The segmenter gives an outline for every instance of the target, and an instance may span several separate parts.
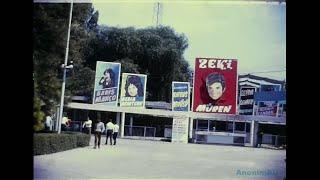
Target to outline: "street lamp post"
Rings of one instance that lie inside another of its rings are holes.
[[[67,42],[65,58],[64,64],[62,64],[63,72],[63,78],[61,94],[60,109],[58,123],[58,134],[62,133],[61,132],[61,127],[62,117],[63,109],[64,99],[65,89],[66,75],[67,69],[73,68],[73,65],[71,65],[67,66],[68,59],[69,45],[70,34],[71,24],[72,16],[73,4],[73,0],[71,2],[70,10],[69,21],[69,22],[67,38]]]

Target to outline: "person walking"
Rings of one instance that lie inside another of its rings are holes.
[[[92,121],[93,120],[88,119],[90,118],[88,116],[87,121],[84,122],[83,127],[84,128],[85,128],[86,133],[90,135],[91,136]]]
[[[116,123],[115,122],[113,129],[113,138],[114,144],[112,145],[116,145],[116,141],[119,129],[119,125]]]
[[[113,132],[114,124],[113,124],[111,119],[109,119],[108,123],[106,125],[106,141],[105,145],[107,145],[108,141],[108,138],[110,138],[110,145],[112,145],[112,136]]]
[[[105,130],[105,126],[103,122],[102,123],[100,119],[96,120],[98,121],[96,125],[95,132],[95,143],[94,147],[96,150],[97,144],[99,149],[100,147],[101,135]]]

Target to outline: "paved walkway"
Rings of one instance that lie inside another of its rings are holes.
[[[92,149],[93,138],[90,147],[79,148],[62,152],[46,155],[34,156],[34,175],[35,179],[282,179],[285,175],[285,164],[284,159],[287,153],[283,150],[275,150],[269,149],[231,146],[215,145],[189,144],[173,144],[168,142],[156,141],[149,141],[125,139],[119,139],[116,146],[104,145],[105,137],[102,140],[103,144],[100,149]]]

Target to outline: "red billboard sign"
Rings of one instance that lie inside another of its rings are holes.
[[[195,67],[194,83],[193,92],[193,112],[211,113],[236,114],[237,87],[237,60],[233,59],[207,58],[196,58]]]

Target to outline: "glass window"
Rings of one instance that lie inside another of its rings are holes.
[[[246,123],[246,132],[249,133],[250,133],[251,123]]]
[[[280,90],[280,86],[278,85],[261,85],[261,91],[279,91]]]
[[[208,128],[208,120],[198,120],[198,130],[207,130]]]
[[[217,121],[213,120],[209,120],[209,131],[215,131],[216,129],[216,123],[215,122]]]
[[[245,132],[245,123],[243,122],[235,122],[235,132]]]
[[[233,122],[227,122],[227,132],[233,132]]]
[[[216,131],[221,132],[226,132],[227,130],[227,122],[225,121],[216,121]]]

